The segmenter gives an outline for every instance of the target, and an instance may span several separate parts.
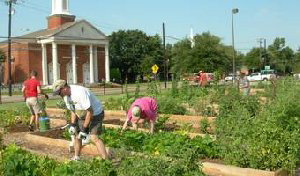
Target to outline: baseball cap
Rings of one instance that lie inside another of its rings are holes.
[[[66,81],[64,80],[58,80],[54,82],[52,86],[53,90],[53,95],[59,95],[60,93],[60,89],[64,87],[66,85]]]
[[[141,108],[138,106],[134,106],[132,109],[132,116],[135,118],[140,118],[141,114]]]

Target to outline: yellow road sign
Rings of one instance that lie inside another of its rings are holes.
[[[156,74],[159,68],[156,64],[151,67],[152,71],[152,72]]]

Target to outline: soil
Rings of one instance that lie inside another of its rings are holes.
[[[63,135],[64,130],[56,129],[52,129],[54,130],[50,130],[45,132],[36,132],[33,134],[45,137],[53,138],[54,139],[65,139],[65,137]]]
[[[7,131],[10,133],[14,133],[25,132],[29,132],[29,130],[28,125],[27,125],[20,123],[18,124],[16,124],[8,127]]]
[[[45,156],[45,155],[50,157],[51,158],[61,161],[68,160],[75,154],[73,153],[69,153],[69,151],[67,149],[58,147],[52,147],[45,144],[46,145],[41,145],[28,141],[24,139],[25,132],[20,132],[22,133],[12,133],[4,136],[3,141],[3,143],[5,146],[9,144],[14,143],[19,146],[26,150],[31,151],[29,152],[35,153],[39,155]],[[82,160],[93,158],[93,156],[87,155],[82,155],[81,158]]]
[[[123,125],[124,123],[124,121],[122,121],[119,119],[109,119],[105,120],[104,118],[103,123],[104,124],[108,124],[119,125]]]

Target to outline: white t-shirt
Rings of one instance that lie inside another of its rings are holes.
[[[92,107],[93,112],[93,116],[99,115],[103,110],[102,104],[100,102],[93,93],[92,93],[86,88],[81,86],[75,85],[70,85],[71,93],[71,95],[69,96],[65,96],[64,99],[68,109],[72,111],[82,110],[86,110],[91,107]]]

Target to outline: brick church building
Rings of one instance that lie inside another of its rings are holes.
[[[109,43],[107,37],[98,29],[85,20],[75,21],[75,16],[70,14],[68,0],[52,0],[52,14],[47,17],[48,23],[48,27],[47,28],[18,37],[12,39],[12,80],[13,84],[20,83],[27,79],[31,70],[36,70],[38,73],[38,80],[40,80],[43,85],[51,85],[56,79],[63,79],[67,80],[69,84],[92,84],[104,80],[108,82],[110,81],[109,69],[109,54],[108,49]],[[8,64],[6,59],[4,66],[4,83],[8,83]],[[0,43],[0,50],[7,54],[7,42]]]

